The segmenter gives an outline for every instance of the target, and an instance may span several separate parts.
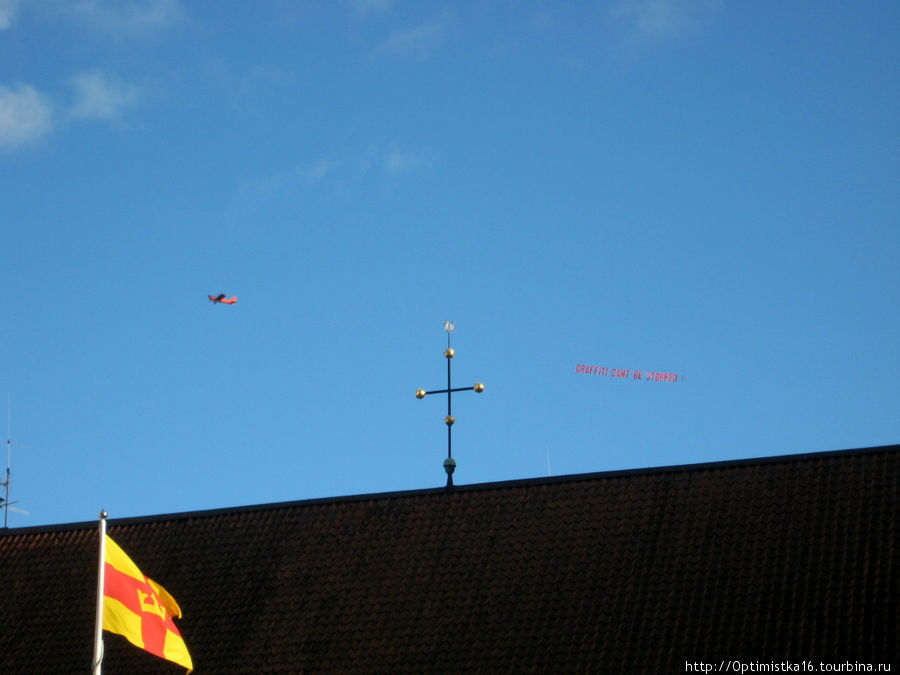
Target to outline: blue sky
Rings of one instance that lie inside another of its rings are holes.
[[[455,394],[453,435],[458,484],[883,445],[900,442],[900,86],[900,6],[896,2],[679,0],[403,2],[399,0],[214,2],[178,0],[0,0],[0,390],[11,403],[12,497],[29,515],[9,513],[13,527],[94,519],[101,507],[120,517],[444,485],[446,402],[439,396],[416,400],[414,390],[446,386],[444,320],[454,319],[454,387],[485,382],[486,392]],[[678,383],[578,374],[577,364],[684,375]],[[235,306],[211,305],[206,294],[237,295]]]

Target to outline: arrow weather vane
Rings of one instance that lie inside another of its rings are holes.
[[[448,346],[444,353],[447,360],[447,388],[442,390],[426,391],[422,389],[417,389],[416,398],[421,399],[430,394],[447,393],[447,415],[444,420],[448,431],[448,456],[443,465],[447,475],[447,488],[453,487],[452,475],[456,467],[456,463],[452,456],[451,430],[455,420],[451,411],[451,392],[474,390],[477,394],[484,391],[484,384],[478,382],[472,387],[451,388],[451,361],[456,353],[450,345],[451,335],[454,329],[454,322],[445,320],[444,327],[448,335]]]

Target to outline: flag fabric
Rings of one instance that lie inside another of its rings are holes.
[[[181,618],[181,611],[173,597],[161,586],[145,576],[130,558],[107,534],[105,538],[105,572],[103,597],[103,629],[123,636],[136,646],[167,660],[177,663],[192,671],[192,661],[185,643],[173,621],[173,617]]]

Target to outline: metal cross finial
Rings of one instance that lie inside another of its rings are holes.
[[[447,360],[447,389],[427,391],[419,388],[416,392],[416,398],[421,399],[430,394],[447,393],[447,415],[444,420],[448,431],[448,455],[444,463],[444,468],[447,474],[447,488],[453,487],[452,475],[455,469],[456,464],[452,457],[452,426],[455,421],[451,411],[451,392],[473,390],[477,393],[484,392],[484,384],[477,382],[473,387],[451,388],[451,360],[456,353],[450,345],[451,334],[455,327],[453,321],[444,321],[444,327],[448,335],[448,346],[444,353]]]

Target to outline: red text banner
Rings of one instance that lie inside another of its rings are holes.
[[[653,382],[664,382],[675,383],[684,381],[684,375],[672,372],[663,372],[613,368],[602,366],[598,366],[583,364],[577,364],[575,368],[576,374],[581,374],[615,378],[618,379],[626,379]]]

